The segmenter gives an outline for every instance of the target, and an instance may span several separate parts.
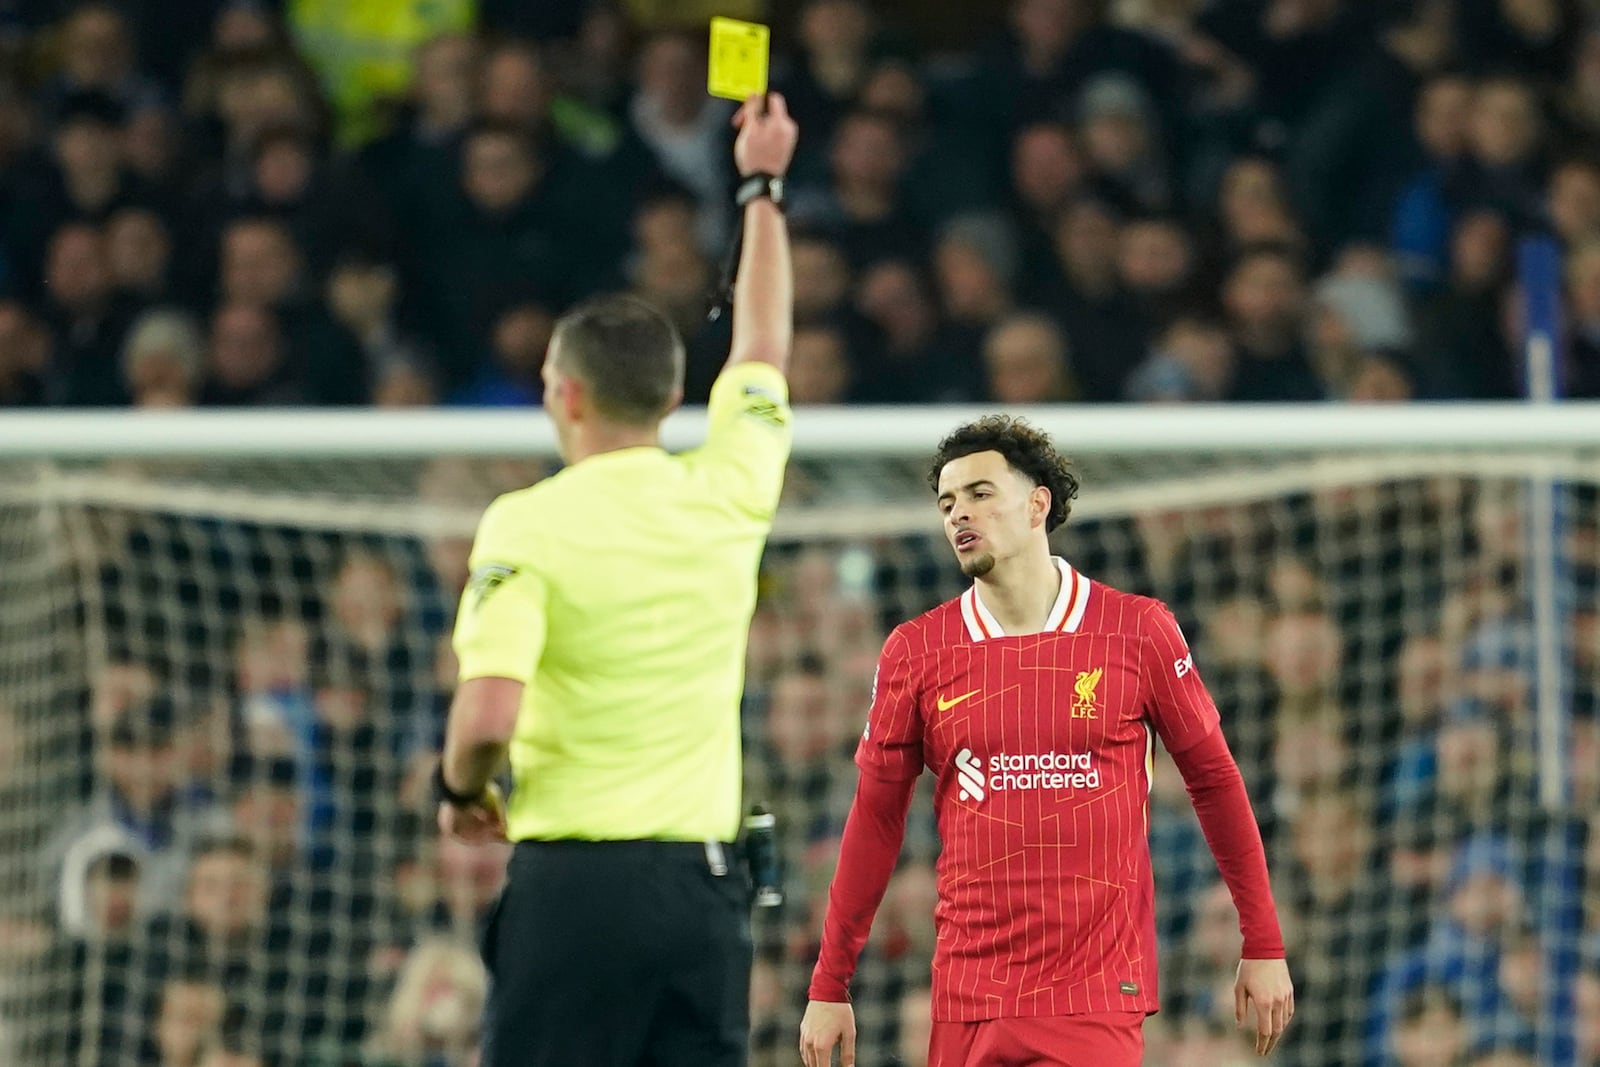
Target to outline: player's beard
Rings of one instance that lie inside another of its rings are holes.
[[[988,552],[984,552],[960,561],[961,570],[965,576],[976,579],[984,577],[992,571],[996,562],[994,555]]]

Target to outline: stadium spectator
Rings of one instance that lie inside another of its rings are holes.
[[[845,307],[853,285],[852,270],[838,246],[825,238],[813,235],[797,235],[792,248],[795,276],[795,316],[798,324],[809,325],[838,319],[846,314]]]
[[[1290,1062],[1310,1065],[1324,1062],[1327,1049],[1358,1046],[1363,1032],[1359,1021],[1351,1017],[1345,998],[1349,991],[1369,989],[1377,972],[1377,961],[1361,946],[1391,941],[1381,895],[1382,877],[1376,861],[1373,821],[1365,802],[1352,791],[1327,787],[1338,783],[1327,783],[1305,796],[1289,821],[1293,857],[1289,910],[1299,917],[1296,927],[1297,990],[1303,989],[1304,1008],[1297,1010],[1298,1042],[1284,1053]],[[1299,740],[1309,748],[1315,743],[1309,735]]]
[[[121,293],[145,305],[160,302],[168,296],[174,249],[172,236],[160,215],[146,207],[131,206],[119,210],[108,219],[105,226],[106,254],[113,285]]]
[[[1000,319],[985,336],[983,353],[988,382],[987,399],[1005,405],[1048,404],[1068,401],[1078,397],[1078,387],[1070,365],[1066,339],[1051,320],[1039,314],[1023,313]]]
[[[308,400],[307,391],[289,364],[278,318],[267,308],[247,303],[229,303],[221,306],[212,316],[206,378],[201,394],[201,403],[207,406],[301,405]]]
[[[436,1064],[466,1064],[478,1043],[479,1025],[486,1000],[488,979],[483,965],[470,947],[452,939],[432,938],[419,943],[408,955],[388,1004],[383,1025],[369,1043],[370,1067],[431,1067]]]
[[[1133,219],[1123,228],[1118,253],[1118,279],[1122,288],[1138,301],[1140,313],[1154,328],[1169,326],[1182,313],[1195,311],[1200,303],[1194,288],[1200,267],[1192,240],[1177,220],[1169,216],[1152,215]]]
[[[54,131],[50,171],[35,175],[35,188],[22,185],[14,202],[9,238],[16,257],[23,263],[35,263],[47,237],[68,222],[81,221],[99,224],[116,210],[137,202],[146,192],[124,167],[120,135],[124,114],[119,104],[104,94],[87,92],[67,98]]]
[[[1277,245],[1298,254],[1306,252],[1306,239],[1288,196],[1285,179],[1278,164],[1267,156],[1245,155],[1235,159],[1225,170],[1217,196],[1218,251],[1225,257],[1241,257],[1257,245]]]
[[[450,186],[454,170],[454,154],[476,111],[477,68],[482,52],[478,41],[465,33],[438,35],[416,47],[407,96],[392,129],[375,138],[361,150],[358,159],[387,200],[396,218],[412,218],[438,189]]]
[[[136,47],[131,28],[119,8],[112,3],[87,2],[76,4],[61,26],[60,67],[40,92],[46,113],[60,114],[64,99],[78,92],[103,92],[127,109],[160,102],[160,93],[157,87],[139,71]]]
[[[1163,952],[1171,952],[1163,969],[1163,982],[1184,971],[1189,936],[1195,932],[1203,902],[1215,880],[1209,869],[1203,835],[1186,801],[1181,778],[1166,764],[1158,764],[1153,774],[1150,794],[1149,823],[1150,848],[1153,861],[1167,874],[1156,888],[1158,937]],[[1185,982],[1209,981],[1214,975],[1200,975],[1200,969],[1211,965],[1202,961],[1185,980],[1169,984],[1176,1005],[1183,1006]],[[1223,931],[1224,944],[1232,944],[1237,938]]]
[[[1572,252],[1568,260],[1566,284],[1570,302],[1570,345],[1563,371],[1563,394],[1577,398],[1600,398],[1600,244],[1591,239]]]
[[[704,319],[707,302],[706,295],[715,281],[713,265],[692,242],[646,247],[634,266],[631,293],[660,309],[680,331],[692,331]]]
[[[1214,403],[1222,400],[1233,375],[1234,351],[1225,329],[1199,318],[1180,317],[1160,334],[1149,356],[1129,376],[1126,387],[1128,400],[1145,403]]]
[[[1595,133],[1600,130],[1600,33],[1591,27],[1570,40],[1573,46],[1573,60],[1568,79],[1553,92],[1553,107],[1556,125],[1564,145],[1570,148],[1583,148],[1592,144]]]
[[[127,939],[136,928],[147,903],[140,893],[141,865],[147,851],[136,839],[118,827],[105,825],[95,828],[73,843],[64,861],[61,885],[59,925],[63,932],[85,941],[100,943]]]
[[[1027,271],[1030,275],[1046,266],[1051,258],[1051,232],[1056,218],[1085,191],[1087,165],[1071,128],[1059,122],[1041,122],[1019,129],[1010,144],[1009,167],[1011,185],[1010,196],[1013,218],[1021,235]]]
[[[155,1063],[160,1067],[196,1067],[203,1049],[220,1035],[227,1006],[227,993],[219,984],[197,976],[170,977],[161,988],[154,1028]]]
[[[1552,229],[1570,251],[1600,234],[1600,164],[1586,158],[1575,157],[1564,160],[1552,170],[1548,186],[1548,207]]]
[[[1109,401],[1123,397],[1125,379],[1147,347],[1150,327],[1138,302],[1122,289],[1117,271],[1122,232],[1122,217],[1104,200],[1086,199],[1076,202],[1061,214],[1053,231],[1056,262],[1032,292],[1031,304],[1055,310],[1076,355],[1074,370],[1084,400]]]
[[[836,327],[825,325],[797,328],[794,338],[789,375],[791,403],[796,406],[808,405],[837,405],[849,400],[853,375],[843,333]]]
[[[46,394],[46,378],[52,358],[52,339],[45,327],[22,303],[14,300],[0,301],[0,405],[7,407],[33,407],[44,403]]]
[[[1506,399],[1520,394],[1508,338],[1502,326],[1504,291],[1509,273],[1508,260],[1511,232],[1506,217],[1489,210],[1476,210],[1462,216],[1450,233],[1450,271],[1441,288],[1422,305],[1422,315],[1415,350],[1418,373],[1423,383],[1423,395],[1445,399]]]
[[[631,47],[636,41],[635,31],[644,25],[629,18],[638,14],[638,3],[631,12],[627,6],[614,0],[582,4],[581,19],[571,39],[551,41],[552,60],[558,82],[566,87],[573,98],[601,112],[622,114],[631,89]],[[726,17],[741,17],[731,8]],[[693,28],[698,22],[691,20],[686,24]],[[493,8],[495,0],[485,6]]]
[[[863,402],[903,404],[940,401],[974,400],[981,392],[981,368],[967,357],[966,332],[942,323],[927,280],[910,261],[884,260],[866,269],[858,282],[855,308],[876,337],[859,363],[858,396]]]
[[[530,296],[513,299],[494,320],[489,337],[490,359],[479,371],[474,380],[453,398],[453,402],[470,406],[530,406],[539,404],[543,394],[541,373],[556,320],[546,301]]]
[[[1305,297],[1302,273],[1293,255],[1282,247],[1262,246],[1244,251],[1227,276],[1223,298],[1233,329],[1238,358],[1228,398],[1239,401],[1307,401],[1324,399],[1324,391],[1312,368],[1297,329]]]
[[[158,308],[142,314],[130,327],[121,355],[122,376],[132,406],[141,408],[190,407],[197,402],[205,366],[205,348],[198,327],[188,315],[180,311]]]
[[[179,735],[184,727],[177,704],[163,695],[146,701],[134,701],[116,717],[104,739],[103,765],[105,777],[84,809],[68,817],[42,853],[49,883],[61,885],[64,895],[80,894],[84,868],[69,872],[64,865],[79,842],[113,828],[137,843],[141,851],[141,912],[160,902],[171,901],[186,879],[191,849],[216,826],[217,813],[207,805],[194,803],[183,793],[186,783],[180,763]],[[75,873],[74,888],[69,889],[66,875]]]
[[[1448,243],[1452,222],[1444,207],[1447,184],[1455,179],[1466,158],[1473,97],[1473,84],[1458,73],[1445,72],[1433,76],[1421,87],[1414,110],[1413,137],[1419,153],[1409,183],[1399,190],[1392,223],[1395,249],[1405,281],[1417,290],[1431,289],[1445,277],[1449,253]]]
[[[404,88],[414,46],[442,32],[465,30],[472,25],[478,4],[475,0],[444,0],[386,18],[373,18],[343,4],[307,3],[287,5],[288,25],[308,61],[312,64],[336,116],[338,138],[342,143],[355,144],[369,138],[380,122],[378,106]]]
[[[1458,848],[1446,887],[1443,910],[1435,920],[1426,943],[1421,948],[1396,958],[1379,979],[1371,1008],[1373,1014],[1368,1032],[1375,1045],[1371,1055],[1379,1056],[1407,994],[1428,984],[1439,983],[1459,999],[1474,1042],[1506,1037],[1504,1014],[1509,1000],[1501,982],[1501,964],[1507,948],[1506,934],[1524,928],[1527,919],[1525,897],[1515,875],[1517,858],[1507,841],[1484,833],[1465,842]]]
[[[789,212],[799,227],[821,230],[838,244],[853,267],[859,268],[885,257],[917,258],[924,243],[919,222],[908,215],[901,186],[906,162],[903,135],[892,117],[868,111],[853,111],[841,117],[831,140],[827,175],[808,180],[799,173]]]
[[[340,348],[358,354],[359,364],[373,380],[375,393],[377,385],[398,368],[423,365],[424,357],[420,345],[399,323],[399,273],[397,267],[371,251],[356,247],[344,251],[329,274],[326,287],[326,301],[331,320],[329,326]]]
[[[1020,264],[1014,236],[1001,218],[988,216],[963,216],[948,221],[939,233],[933,263],[940,303],[948,321],[947,337],[956,361],[980,367],[983,336],[1000,319],[1016,309],[1016,286]]]
[[[440,403],[439,392],[431,368],[410,360],[388,363],[378,368],[372,390],[372,404],[378,408],[428,408]]]
[[[1581,1062],[1591,1063],[1600,1062],[1600,959],[1591,959],[1578,977],[1576,994],[1577,1004],[1577,1050]]]
[[[651,39],[642,47],[639,62],[639,88],[628,109],[632,124],[659,161],[666,175],[693,193],[697,201],[695,240],[705,252],[722,249],[729,225],[723,208],[730,186],[726,162],[733,105],[705,94],[705,61],[702,47],[683,33],[667,33]]]
[[[253,1043],[245,1039],[231,1036],[225,1033],[207,1043],[197,1062],[197,1067],[266,1067],[266,1063],[258,1052],[254,1050]]]
[[[1162,145],[1158,117],[1148,96],[1135,81],[1121,74],[1107,74],[1088,82],[1076,98],[1077,123],[1095,191],[1125,214],[1160,212],[1173,207],[1173,185]]]
[[[1224,883],[1212,880],[1189,902],[1191,925],[1180,952],[1164,964],[1163,974],[1179,1017],[1198,1020],[1221,1021],[1231,1009],[1231,992],[1226,983],[1227,973],[1232,961],[1238,958],[1241,943],[1230,896]]]
[[[1469,1032],[1458,1001],[1448,990],[1437,986],[1426,986],[1409,993],[1403,1005],[1392,1038],[1387,1062],[1393,1062],[1398,1067],[1453,1067],[1464,1058],[1469,1038]]]
[[[549,100],[551,93],[549,75],[539,51],[525,44],[507,43],[496,48],[484,58],[480,73],[478,106],[481,117],[489,121],[519,125],[530,132],[543,132],[538,128],[549,119]]]
[[[441,370],[450,386],[465,380],[472,368],[471,356],[480,309],[476,302],[511,279],[548,287],[554,293],[578,283],[570,280],[581,268],[566,256],[577,251],[558,236],[559,226],[577,222],[562,218],[562,209],[550,184],[558,177],[550,168],[553,161],[539,153],[529,135],[510,125],[479,125],[464,139],[460,186],[465,196],[464,210],[458,212],[452,204],[442,205],[442,216],[425,223],[429,254],[419,279],[422,292],[428,293],[428,330],[453,357],[442,360]]]
[[[106,266],[103,236],[99,230],[84,223],[68,223],[51,237],[45,259],[47,314],[56,338],[51,365],[47,371],[47,397],[52,403],[70,406],[109,406],[123,403],[125,398],[117,355],[129,321],[129,309],[112,291]]]
[[[793,104],[791,112],[800,126],[807,131],[810,144],[801,146],[796,165],[796,174],[804,174],[820,164],[819,149],[831,142],[843,117],[864,86],[876,48],[874,19],[869,5],[859,0],[808,0],[800,9],[797,23],[799,48],[792,67],[776,85]]]
[[[304,877],[312,875],[313,856],[309,847],[316,827],[307,825],[308,819],[302,808],[319,799],[311,787],[302,792],[300,771],[291,756],[270,758],[243,756],[230,768],[233,787],[230,821],[232,831],[250,844],[263,863],[273,890],[289,890]]]

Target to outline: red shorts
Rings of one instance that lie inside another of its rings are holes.
[[[973,1022],[933,1022],[927,1067],[1140,1067],[1144,1045],[1143,1034],[1144,1012],[1110,1012],[1074,1015],[1006,1018]]]

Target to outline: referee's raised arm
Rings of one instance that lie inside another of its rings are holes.
[[[565,466],[557,475],[495,500],[480,522],[452,637],[460,671],[435,779],[441,832],[472,842],[512,841],[506,888],[490,914],[482,945],[491,980],[481,1067],[635,1067],[743,1067],[747,1052],[751,885],[737,844],[743,814],[740,714],[746,646],[762,553],[778,503],[793,432],[785,374],[792,335],[792,277],[781,184],[798,137],[781,96],[746,102],[735,143],[742,255],[734,283],[731,357],[709,394],[704,445],[677,455],[660,448],[660,423],[682,398],[685,346],[665,314],[632,296],[599,297],[567,312],[555,326],[543,370],[544,402]],[[513,788],[503,797],[493,779],[509,759]]]
[[[783,177],[797,142],[797,129],[780,94],[769,94],[765,103],[758,97],[746,102],[733,118],[740,131],[733,149],[741,180],[736,199],[744,214],[740,265],[734,288],[734,310],[729,366],[745,361],[765,361],[786,374],[793,333],[793,287],[788,234],[782,213]]]

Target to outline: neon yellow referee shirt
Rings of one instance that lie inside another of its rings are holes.
[[[458,612],[453,642],[463,679],[504,676],[526,685],[510,749],[514,788],[507,807],[510,839],[733,840],[741,820],[740,704],[748,630],[755,603],[759,562],[779,497],[792,437],[785,376],[767,363],[737,363],[721,373],[709,397],[707,438],[702,447],[676,456],[652,446],[594,455],[529,488],[497,498],[481,520],[471,555],[472,574]]]

